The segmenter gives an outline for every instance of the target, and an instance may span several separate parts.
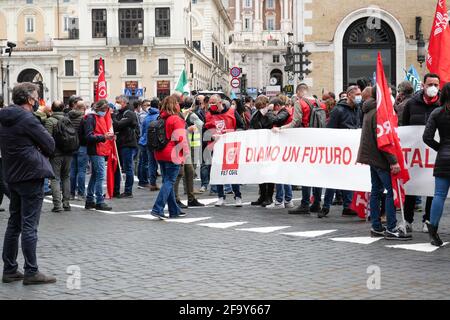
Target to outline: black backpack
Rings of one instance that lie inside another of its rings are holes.
[[[312,128],[325,128],[326,126],[326,111],[320,107],[320,101],[317,99],[315,99],[315,103],[311,104],[310,100],[306,98],[302,100],[307,103],[310,108],[310,112],[309,127]]]
[[[149,127],[147,131],[147,148],[151,151],[160,151],[166,147],[170,140],[166,136],[166,121],[160,117],[155,120],[150,122]]]
[[[61,117],[63,118],[59,119],[53,131],[53,137],[55,141],[55,145],[57,149],[58,149],[64,153],[72,153],[78,150],[79,146],[79,138],[78,133],[70,120],[66,117]]]

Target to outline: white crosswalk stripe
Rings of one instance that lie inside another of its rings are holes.
[[[344,237],[342,238],[330,238],[330,240],[340,242],[345,242],[361,244],[371,244],[383,238],[361,237]]]
[[[412,250],[422,252],[430,253],[435,251],[440,248],[435,246],[434,246],[429,243],[418,243],[414,244],[408,244],[390,245],[386,245],[387,248],[392,248],[401,249]],[[444,242],[443,246],[447,245],[450,242]]]
[[[197,218],[177,218],[164,220],[169,222],[184,223],[191,223],[200,221],[209,219],[212,217],[201,217]]]
[[[251,228],[235,229],[241,231],[246,231],[260,233],[269,233],[284,229],[289,228],[291,227],[289,226],[277,226],[273,227],[261,227]]]
[[[308,231],[298,232],[282,233],[280,234],[285,235],[298,237],[302,237],[311,238],[316,237],[331,233],[336,231],[338,230],[318,230],[316,231]]]
[[[200,226],[204,226],[212,228],[222,229],[226,229],[228,228],[237,226],[242,225],[248,223],[246,222],[226,222],[224,223],[207,223],[197,224]]]

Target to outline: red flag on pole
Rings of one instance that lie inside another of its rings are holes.
[[[350,207],[353,211],[357,212],[359,218],[363,219],[367,219],[365,218],[370,215],[370,193],[366,192],[363,192],[357,191],[353,193],[353,198]]]
[[[114,190],[115,176],[115,172],[117,168],[118,164],[116,145],[115,140],[108,140],[107,142],[109,147],[108,149],[107,172],[106,178],[107,182],[107,190],[108,198],[111,199],[113,195]],[[112,123],[111,112],[109,107],[105,116],[106,127],[109,128],[110,132],[113,132]]]
[[[396,207],[400,208],[404,202],[405,194],[403,186],[409,179],[409,173],[406,167],[402,150],[397,132],[398,128],[398,119],[393,107],[386,78],[385,75],[381,55],[379,51],[378,56],[376,76],[377,108],[377,139],[378,149],[382,151],[396,156],[398,162],[401,168],[400,172],[394,175],[391,173],[392,186],[394,191],[394,203]],[[399,198],[398,192],[401,193]]]
[[[430,72],[438,74],[441,79],[441,88],[446,82],[450,82],[450,37],[449,18],[447,10],[446,1],[444,0],[438,0],[437,6],[430,37],[427,60],[427,66]]]
[[[103,99],[107,99],[107,92],[104,67],[103,59],[101,58],[100,58],[98,66],[98,70],[99,74],[97,84],[97,89],[96,93],[95,102],[96,102]]]

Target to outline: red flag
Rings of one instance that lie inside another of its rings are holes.
[[[107,163],[107,176],[106,174],[107,182],[107,192],[109,199],[111,199],[114,191],[115,173],[118,163],[117,153],[115,140],[108,140],[107,142],[109,146],[109,152]],[[109,107],[108,109],[105,118],[107,128],[110,128],[110,132],[113,132],[112,123],[111,112]]]
[[[99,74],[97,84],[97,88],[95,102],[96,102],[103,99],[107,99],[107,92],[105,76],[103,59],[101,58],[100,58],[98,66],[98,70]]]
[[[427,66],[430,72],[438,74],[441,79],[441,88],[446,82],[450,82],[450,37],[449,18],[447,10],[446,1],[444,0],[438,0],[437,6],[430,37],[427,60]]]
[[[396,156],[398,162],[401,168],[400,172],[395,175],[391,174],[392,185],[394,193],[394,203],[396,207],[400,207],[400,198],[403,204],[405,197],[403,186],[409,179],[409,173],[406,167],[400,142],[397,132],[398,128],[398,119],[393,107],[387,82],[384,71],[381,55],[379,51],[378,56],[376,76],[377,88],[377,139],[378,149],[382,151]],[[401,194],[399,199],[398,192],[399,188]]]
[[[369,206],[370,200],[370,193],[366,192],[360,192],[358,191],[353,193],[353,199],[351,204],[349,208],[356,212],[357,212],[359,218],[366,219],[367,216],[370,215],[370,210]]]

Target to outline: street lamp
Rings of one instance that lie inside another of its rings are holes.
[[[423,35],[421,31],[421,27],[422,17],[418,16],[416,18],[416,30],[417,50],[417,60],[420,64],[421,68],[423,66],[422,65],[426,60],[425,42],[424,39]]]
[[[2,72],[1,82],[2,88],[2,93],[4,100],[5,98],[5,88],[4,90],[5,83],[7,87],[6,93],[7,91],[6,97],[6,101],[8,106],[10,103],[10,96],[9,92],[10,82],[10,71],[9,73],[11,55],[13,51],[13,50],[16,46],[16,43],[8,41],[6,46],[9,47],[5,49],[5,53],[8,53],[8,57],[6,69],[6,75],[3,74],[3,64],[1,68]],[[6,83],[5,81],[4,76],[6,76]]]

